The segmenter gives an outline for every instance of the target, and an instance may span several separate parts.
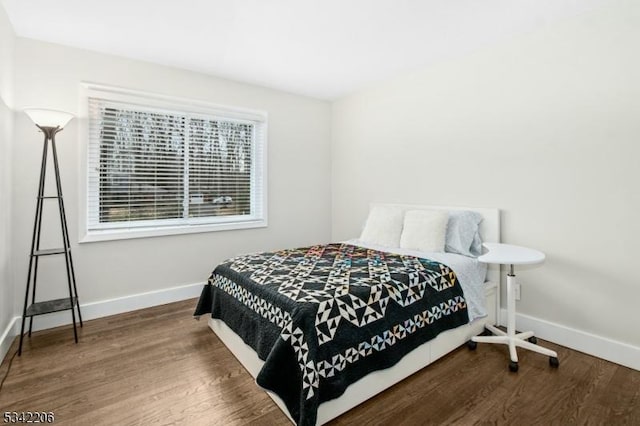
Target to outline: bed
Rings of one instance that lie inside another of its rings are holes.
[[[432,253],[429,261],[423,252],[403,249],[391,249],[355,239],[337,243],[234,258],[216,268],[198,303],[196,315],[213,312],[208,321],[210,327],[293,423],[302,424],[324,424],[442,357],[484,330],[484,324],[496,324],[499,307],[499,269],[492,267],[483,271],[480,285],[471,290],[468,283],[479,276],[477,260],[458,255]],[[361,290],[358,286],[358,264],[370,272],[377,267],[407,269],[409,282],[416,267],[423,277],[434,277],[431,284],[420,283],[422,293],[427,292],[436,302],[434,307],[420,311],[412,285],[404,286],[405,291],[386,295],[392,302],[383,302],[368,286],[365,300],[377,300],[372,309],[358,301],[358,297],[343,294],[361,305],[345,306],[334,296],[327,298],[312,279],[316,270],[326,270],[338,289],[343,281],[339,273],[347,264],[349,269],[349,288],[356,294]],[[404,205],[373,205],[409,210],[473,211],[482,216],[479,232],[484,242],[499,242],[500,232],[499,211],[494,209]],[[395,332],[375,342],[376,332],[364,328],[363,323],[379,323],[381,307],[392,315],[404,315],[404,310],[396,309],[397,304],[410,311],[407,318],[417,318],[422,311],[423,323],[396,320]],[[283,286],[283,277],[273,272],[285,268],[281,265],[291,265],[290,269],[297,271],[304,270],[308,281],[302,294],[299,287]],[[242,271],[249,271],[253,280],[259,284],[252,288],[242,286]],[[314,305],[315,317],[303,316],[297,306]],[[270,285],[285,289],[284,295],[262,293]],[[335,333],[339,327],[350,329],[348,339]],[[374,348],[362,346],[362,336],[370,336]],[[345,346],[332,353],[326,348],[341,341]],[[334,374],[350,376],[351,382],[334,379]],[[296,376],[295,366],[299,371],[300,381],[279,379]],[[262,316],[259,322],[252,322],[257,313]],[[291,299],[295,299],[303,305],[291,305]],[[311,404],[318,396],[321,390],[324,397]],[[354,308],[362,308],[356,316]],[[322,266],[334,262],[332,267]]]

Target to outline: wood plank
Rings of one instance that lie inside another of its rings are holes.
[[[54,411],[57,424],[128,425],[150,424],[227,425],[289,425],[288,420],[207,326],[206,320],[196,321],[191,317],[196,301],[189,300],[86,322],[79,332],[80,341],[76,346],[69,326],[34,333],[31,339],[25,339],[22,357],[16,357],[0,394],[0,411]],[[462,347],[419,372],[333,421],[333,425],[362,424],[476,424],[480,423],[525,424],[533,422],[541,424],[640,424],[640,372],[636,371],[547,342],[540,342],[559,352],[561,364],[558,369],[549,368],[547,357],[521,350],[519,373],[509,373],[507,347],[480,344],[474,352]],[[0,366],[0,376],[6,371],[9,355]],[[18,349],[16,339],[9,354]]]

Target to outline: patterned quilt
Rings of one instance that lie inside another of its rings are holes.
[[[194,315],[209,313],[222,320],[256,351],[265,363],[256,380],[261,387],[273,391],[282,398],[294,420],[301,425],[315,425],[318,404],[340,396],[349,385],[371,372],[392,366],[407,353],[446,330],[468,323],[466,303],[455,273],[446,265],[426,259],[383,252],[346,244],[337,243],[281,251],[240,256],[222,263],[215,269],[203,291]]]

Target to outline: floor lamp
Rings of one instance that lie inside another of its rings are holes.
[[[29,268],[25,295],[18,355],[21,356],[26,318],[29,318],[29,338],[31,335],[34,316],[67,310],[71,310],[74,329],[74,337],[76,344],[78,341],[75,309],[77,309],[78,319],[82,328],[82,320],[78,298],[67,223],[61,185],[59,166],[56,147],[55,137],[73,117],[71,113],[53,110],[29,108],[24,111],[42,132],[44,136],[44,142],[34,225],[29,264]],[[69,296],[61,299],[36,302],[36,289],[39,259],[43,256],[52,256],[54,255],[64,255],[66,268]],[[57,200],[60,217],[63,248],[41,248],[40,243],[43,207],[46,200]],[[45,188],[48,150],[49,142],[51,145],[56,187],[57,191],[56,195],[45,196],[44,192]],[[30,289],[31,291],[31,303],[29,304]]]

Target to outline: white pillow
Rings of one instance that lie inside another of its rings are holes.
[[[444,252],[447,227],[449,216],[447,211],[429,210],[410,210],[405,213],[403,230],[401,235],[400,246],[402,248],[427,252]]]
[[[370,211],[364,228],[360,237],[360,240],[365,243],[375,244],[390,247],[399,247],[400,243],[400,237],[402,232],[404,216],[404,212],[401,208],[389,206],[374,206]]]

